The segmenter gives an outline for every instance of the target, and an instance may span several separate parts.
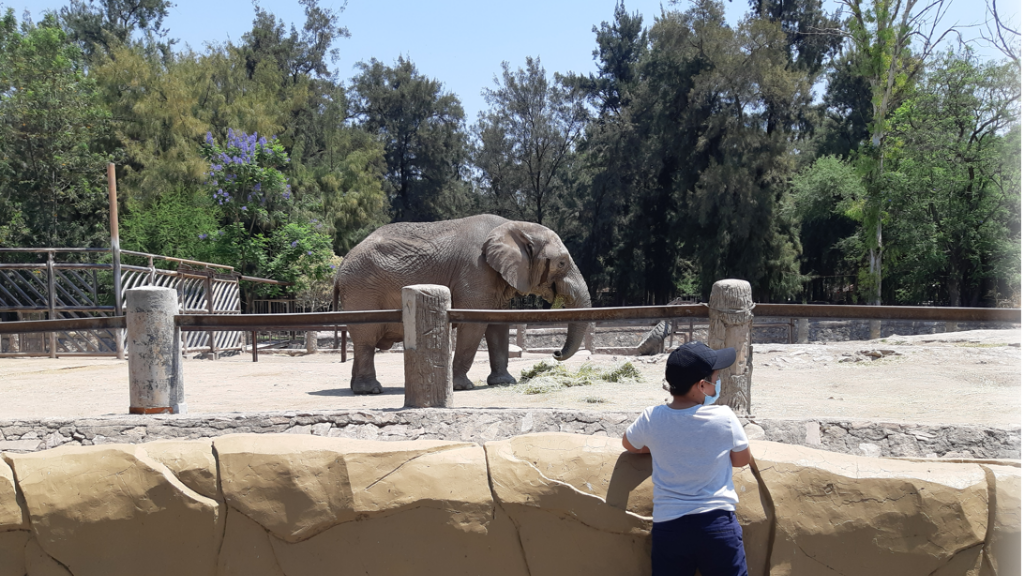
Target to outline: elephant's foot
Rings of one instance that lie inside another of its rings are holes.
[[[373,394],[380,394],[382,391],[382,386],[375,378],[359,378],[357,379],[353,379],[351,383],[351,388],[354,394],[358,395]]]
[[[457,375],[453,377],[453,386],[454,390],[470,390],[475,388],[473,382],[469,379],[467,375],[463,374],[464,375]]]
[[[497,372],[490,374],[487,379],[487,385],[499,385],[516,384],[517,380],[506,371],[504,371],[499,373]]]

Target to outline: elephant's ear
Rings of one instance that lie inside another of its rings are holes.
[[[483,244],[483,251],[487,263],[501,275],[504,280],[522,294],[526,294],[531,291],[530,278],[530,265],[532,257],[533,245],[529,236],[514,222],[507,222],[493,230]]]

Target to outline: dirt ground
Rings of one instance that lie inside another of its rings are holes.
[[[1005,425],[1021,423],[1021,335],[1019,330],[990,330],[919,336],[897,336],[882,340],[832,343],[754,345],[752,396],[753,414],[761,418],[849,418],[896,422]],[[339,355],[321,353],[307,356],[261,355],[257,364],[247,354],[212,360],[187,360],[184,365],[186,400],[190,414],[402,407],[404,400],[402,354],[378,353],[376,367],[385,392],[375,396],[354,396],[348,388],[351,363],[341,364]],[[51,417],[85,417],[126,414],[129,404],[127,362],[104,358],[0,358],[0,419]],[[475,390],[455,392],[456,407],[525,407],[634,412],[668,398],[662,387],[666,354],[653,357],[592,356],[584,350],[566,362],[570,369],[589,361],[607,369],[629,360],[644,374],[643,382],[594,384],[538,394],[526,394],[522,385],[489,387],[483,383],[489,371],[486,352],[479,352],[469,376],[480,384]],[[510,360],[510,372],[518,378],[521,372],[550,357],[540,354],[525,354],[523,358]]]

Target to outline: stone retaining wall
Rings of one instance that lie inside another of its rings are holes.
[[[563,432],[620,437],[637,413],[528,409],[403,409],[399,410],[349,410],[325,412],[275,412],[254,414],[123,416],[78,419],[60,418],[0,420],[0,450],[32,452],[69,444],[85,446],[113,443],[140,443],[163,439],[190,439],[211,438],[232,433],[283,433],[374,440],[415,440],[424,439],[483,443],[533,432]],[[1009,459],[1021,459],[1021,426],[975,426],[932,424],[904,424],[832,419],[756,419],[745,421],[748,437],[857,455],[891,457]]]
[[[545,575],[638,576],[649,574],[653,497],[650,456],[624,453],[618,438],[552,433],[521,436],[480,444],[442,441],[386,442],[285,434],[232,434],[211,439],[59,448],[30,454],[0,453],[0,574],[36,576],[319,576],[324,574],[541,576]],[[828,573],[850,576],[987,576],[1020,574],[1021,468],[997,463],[912,462],[834,454],[776,443],[751,441],[752,464],[732,471],[750,576],[815,576]]]

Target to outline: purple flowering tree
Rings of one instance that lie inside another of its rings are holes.
[[[229,129],[226,141],[222,145],[208,132],[200,153],[211,163],[206,184],[221,214],[219,230],[201,234],[198,239],[212,243],[212,251],[218,255],[217,261],[231,264],[247,275],[269,278],[294,283],[293,290],[304,290],[308,284],[330,277],[331,271],[331,241],[316,221],[305,221],[283,171],[289,160],[283,146],[275,137],[268,138]],[[278,294],[279,287],[257,284],[246,288],[261,296]]]
[[[292,199],[291,187],[281,170],[290,162],[282,144],[273,136],[268,138],[229,129],[226,141],[220,145],[209,132],[201,149],[202,155],[211,163],[206,184],[210,189],[214,200],[222,209],[228,223],[242,223],[250,233],[270,231],[275,225],[285,219]]]

